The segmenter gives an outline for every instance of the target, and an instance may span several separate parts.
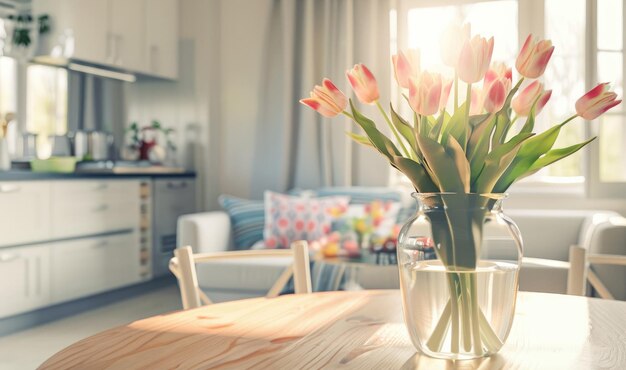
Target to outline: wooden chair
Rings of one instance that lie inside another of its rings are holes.
[[[285,269],[276,282],[265,296],[269,298],[278,296],[293,274],[295,294],[306,294],[312,292],[308,249],[307,241],[298,241],[291,244],[291,249],[256,250],[234,251],[194,254],[192,248],[187,246],[174,250],[175,256],[170,260],[169,267],[178,280],[183,308],[188,309],[199,307],[203,304],[212,304],[211,300],[199,287],[196,271],[196,263],[211,261],[251,258],[286,257],[293,257],[293,263]]]
[[[584,296],[586,294],[587,280],[597,292],[601,298],[610,299],[615,299],[611,293],[589,266],[595,264],[626,266],[626,256],[622,255],[596,254],[587,254],[587,250],[577,245],[570,246],[569,259],[570,257],[570,269],[568,275],[567,294]]]

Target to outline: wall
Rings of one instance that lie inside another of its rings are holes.
[[[154,119],[160,120],[163,125],[176,129],[177,158],[178,164],[198,171],[197,196],[199,209],[210,209],[216,207],[215,200],[219,192],[217,164],[220,156],[218,120],[211,118],[216,115],[211,104],[211,87],[219,87],[219,83],[215,81],[219,65],[219,60],[214,57],[219,47],[219,9],[220,0],[180,0],[180,13],[179,30],[180,35],[179,54],[179,77],[177,81],[164,81],[144,78],[128,86],[127,96],[130,103],[127,122],[137,121],[141,125],[147,125]]]

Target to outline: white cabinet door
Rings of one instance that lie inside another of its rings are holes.
[[[24,312],[47,305],[50,301],[49,276],[49,246],[38,246],[7,248],[0,249],[0,318]]]
[[[114,59],[113,64],[118,67],[132,71],[143,72],[147,69],[147,65],[145,47],[145,5],[144,0],[111,0],[111,16],[110,21],[111,27],[110,31],[113,38]]]
[[[51,186],[52,200],[52,234],[54,238],[76,237],[139,228],[140,203],[139,190],[139,181],[133,180],[106,180],[102,181],[94,180],[73,180],[71,181],[54,181]]]
[[[149,73],[156,76],[172,79],[178,78],[178,30],[179,8],[178,0],[146,0],[146,28],[147,60]]]
[[[139,242],[137,232],[102,237],[81,239],[55,243],[51,253],[51,279],[52,301],[56,303],[86,296],[98,293],[140,281],[139,266]]]
[[[44,181],[38,182],[29,182],[15,181],[13,182],[0,182],[0,246],[4,246],[29,243],[44,240],[50,237],[50,184]]]
[[[100,64],[107,64],[112,62],[113,44],[114,41],[109,30],[109,12],[110,14],[109,2],[105,0],[66,0],[61,2],[54,1],[53,3],[59,4],[62,19],[66,19],[66,23],[60,25],[65,33],[73,38],[73,52],[70,57],[77,59]],[[58,24],[55,20],[54,13],[51,17],[52,21]]]

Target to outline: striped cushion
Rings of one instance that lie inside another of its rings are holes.
[[[261,200],[251,200],[243,199],[227,195],[220,195],[219,202],[222,207],[228,214],[231,220],[233,240],[235,249],[248,249],[254,245],[258,241],[263,240],[263,231],[265,222],[264,207],[264,202]]]

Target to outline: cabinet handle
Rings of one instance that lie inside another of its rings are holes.
[[[99,242],[92,245],[91,247],[94,249],[105,247],[109,245],[109,244],[108,240],[103,240]]]
[[[13,261],[19,258],[19,256],[18,254],[2,253],[4,254],[0,254],[0,263],[9,262]]]
[[[173,182],[168,182],[166,186],[169,189],[173,189],[171,190],[178,189],[183,189],[187,187],[187,183],[185,182],[179,182],[178,184]]]
[[[20,189],[20,187],[16,185],[15,185],[4,184],[0,185],[0,193],[11,193],[18,192]]]
[[[105,204],[102,204],[92,210],[94,212],[103,212],[109,209],[109,206]]]

